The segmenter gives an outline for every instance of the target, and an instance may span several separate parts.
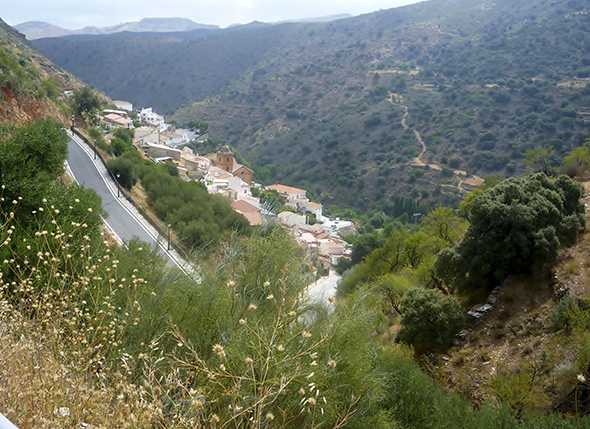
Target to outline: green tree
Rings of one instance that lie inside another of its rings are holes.
[[[122,157],[117,158],[109,160],[107,163],[107,168],[117,179],[120,184],[124,187],[129,190],[135,185],[138,179],[137,170],[136,166],[134,161],[128,158]]]
[[[430,350],[441,350],[451,345],[455,335],[459,332],[465,322],[464,310],[454,297],[445,295],[435,289],[414,288],[407,292],[400,305],[401,309],[401,329],[398,335],[400,341],[413,346],[418,354]]]
[[[553,262],[561,245],[571,244],[584,226],[584,207],[580,201],[582,194],[581,187],[565,175],[553,180],[541,172],[532,175],[508,179],[476,196],[471,203],[468,215],[471,224],[462,242],[457,247],[442,254],[437,265],[437,274],[449,284],[460,286],[488,285],[491,281],[502,281],[508,274],[525,273],[537,268],[541,268]]]
[[[564,158],[562,166],[564,173],[571,177],[582,176],[587,174],[590,170],[590,148],[587,146],[580,146],[575,148],[567,155]]]
[[[94,122],[97,113],[101,106],[100,100],[97,94],[90,88],[85,86],[75,92],[72,100],[74,114],[79,118],[89,122]]]
[[[537,147],[529,149],[525,152],[525,164],[531,171],[536,172],[543,172],[549,174],[552,166],[551,159],[554,150],[550,147],[546,146],[547,147]]]

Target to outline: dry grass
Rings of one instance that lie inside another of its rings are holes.
[[[135,428],[150,427],[158,413],[142,399],[143,390],[126,382],[122,376],[117,382],[104,385],[89,378],[89,374],[82,371],[76,363],[69,360],[67,350],[60,346],[60,340],[45,330],[40,332],[34,322],[24,320],[4,302],[0,302],[0,341],[3,350],[0,356],[0,408],[7,417],[22,429],[33,428],[64,428],[83,427],[106,428]]]

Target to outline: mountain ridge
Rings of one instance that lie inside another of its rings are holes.
[[[139,21],[127,22],[115,25],[103,27],[88,26],[78,29],[72,30],[64,28],[42,21],[29,21],[14,26],[14,28],[23,33],[29,40],[33,40],[50,37],[61,37],[75,35],[90,35],[111,34],[121,32],[170,32],[200,30],[206,29],[210,30],[220,28],[217,26],[197,23],[187,18],[182,18],[173,17],[169,18],[144,18]]]

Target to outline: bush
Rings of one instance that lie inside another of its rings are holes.
[[[92,120],[101,106],[100,100],[95,92],[90,88],[85,86],[74,93],[73,100],[72,99],[74,115],[85,120]]]
[[[117,157],[122,155],[128,152],[134,151],[135,149],[132,144],[132,143],[118,137],[114,137],[111,141],[109,152],[113,155]]]
[[[112,159],[107,162],[107,168],[120,184],[124,187],[129,190],[136,184],[138,179],[137,170],[136,166],[134,161],[128,158],[120,157],[121,158]]]
[[[22,199],[25,203],[19,206],[29,212],[41,204],[46,188],[60,175],[64,173],[64,163],[67,152],[67,137],[60,124],[53,120],[41,120],[19,128],[10,132],[4,133],[4,141],[0,142],[0,183],[5,189],[3,193],[4,202],[0,202],[0,206],[12,205],[12,201]]]
[[[475,195],[464,208],[471,223],[464,240],[451,252],[445,253],[445,261],[438,264],[442,269],[438,276],[450,284],[454,284],[461,287],[469,285],[478,286],[500,281],[510,274],[527,273],[553,263],[561,246],[573,243],[584,225],[584,207],[580,201],[582,194],[581,187],[565,175],[553,180],[542,173],[508,179],[493,187]]]
[[[402,327],[398,336],[399,340],[414,347],[417,352],[421,353],[430,350],[441,350],[450,346],[455,336],[463,326],[465,321],[464,310],[454,297],[443,295],[439,290],[416,288],[407,292],[401,303],[401,321]]]

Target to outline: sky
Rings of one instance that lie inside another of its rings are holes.
[[[419,0],[2,0],[3,5],[0,11],[0,17],[10,25],[14,25],[27,21],[44,21],[69,29],[74,29],[86,26],[105,26],[132,21],[136,21],[144,17],[186,17],[200,23],[225,26],[237,23],[246,23],[256,20],[270,22],[288,19],[297,19],[347,13],[354,15],[415,3]]]

